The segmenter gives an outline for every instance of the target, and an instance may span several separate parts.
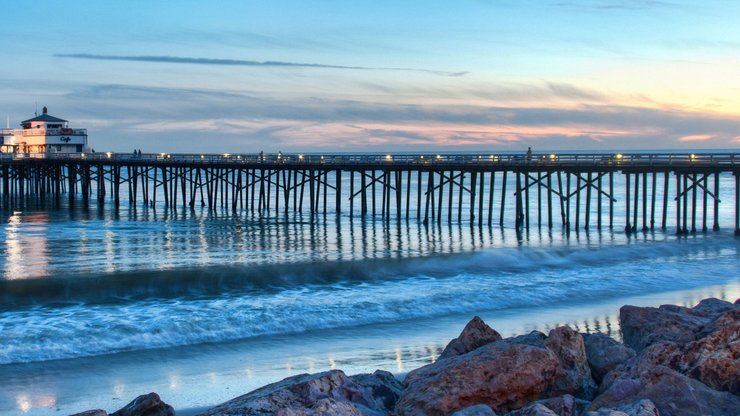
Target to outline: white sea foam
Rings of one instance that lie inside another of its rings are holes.
[[[265,286],[244,291],[232,290],[216,296],[157,297],[106,302],[59,305],[49,304],[0,312],[0,364],[39,361],[98,355],[126,351],[225,341],[298,332],[440,316],[457,313],[476,313],[513,308],[535,308],[563,303],[703,286],[739,280],[737,243],[730,237],[715,236],[667,241],[631,241],[623,244],[599,243],[558,244],[551,247],[515,247],[485,250],[475,253],[403,260],[384,267],[382,262],[362,261],[349,268],[343,261],[302,266],[303,276],[320,275],[291,284],[284,278],[277,287]],[[331,279],[320,279],[331,269],[339,269]]]

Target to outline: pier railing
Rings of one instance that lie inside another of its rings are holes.
[[[695,166],[709,165],[733,167],[740,165],[740,154],[734,153],[595,153],[591,154],[575,153],[536,153],[531,155],[506,153],[496,154],[446,154],[440,153],[418,154],[314,154],[283,153],[189,154],[149,153],[138,154],[114,152],[91,153],[46,153],[0,154],[0,160],[37,159],[85,161],[151,162],[201,164],[231,164],[235,165],[256,163],[296,165],[346,165],[350,164],[388,166],[393,165],[434,165],[523,166],[529,165],[552,166],[566,165],[571,166]]]

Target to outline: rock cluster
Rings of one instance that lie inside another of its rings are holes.
[[[692,308],[665,305],[655,308],[625,306],[619,311],[624,344],[602,334],[582,334],[566,326],[555,328],[547,334],[535,331],[526,335],[504,339],[478,317],[470,321],[458,338],[453,339],[436,362],[410,372],[402,383],[385,371],[349,376],[339,370],[294,376],[263,387],[210,409],[200,416],[255,415],[323,415],[406,416],[429,415],[477,416],[494,415],[523,416],[577,416],[740,415],[740,305],[709,298]],[[175,412],[155,394],[140,397],[111,416],[171,416]],[[104,410],[93,410],[76,416],[109,416]]]

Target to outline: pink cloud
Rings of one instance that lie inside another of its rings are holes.
[[[707,141],[712,139],[714,137],[711,135],[704,134],[702,135],[691,135],[683,136],[679,138],[679,141],[684,142],[702,142]]]

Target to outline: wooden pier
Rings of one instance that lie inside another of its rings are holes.
[[[622,227],[627,232],[673,227],[678,234],[719,229],[720,204],[734,203],[734,230],[740,234],[740,153],[666,154],[464,154],[310,155],[288,154],[224,154],[218,155],[174,154],[73,153],[69,154],[0,154],[0,196],[5,207],[22,207],[32,203],[68,199],[69,203],[125,204],[172,208],[178,207],[243,210],[264,215],[295,212],[311,216],[337,214],[355,217],[370,216],[387,220],[417,220],[425,224],[447,222],[467,223],[478,226],[513,225],[518,228],[562,226],[567,229],[609,228]],[[720,184],[734,183],[734,201],[721,201]],[[622,218],[615,218],[615,207],[621,203]]]

